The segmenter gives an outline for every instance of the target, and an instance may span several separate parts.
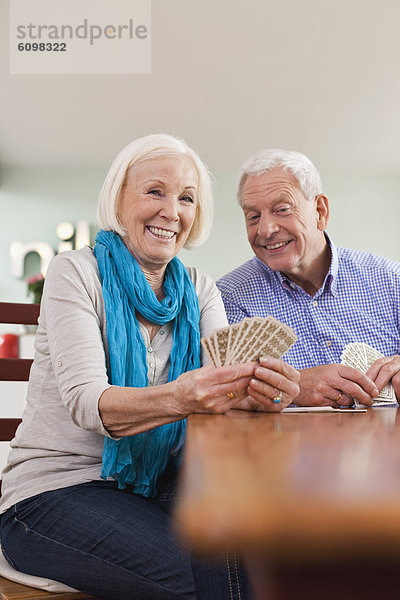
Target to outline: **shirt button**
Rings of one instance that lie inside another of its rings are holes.
[[[147,349],[149,353],[152,353],[153,351],[153,349],[150,345]]]
[[[164,330],[161,330],[159,331],[160,335],[164,335],[165,331],[164,333]]]
[[[315,308],[318,304],[318,303],[315,299],[312,303],[312,304]]]
[[[154,363],[151,362],[149,365],[150,368],[153,368],[154,367]]]
[[[332,341],[330,340],[326,340],[326,345],[329,347],[333,346],[332,345]]]
[[[57,366],[60,367],[63,365],[62,361],[59,360],[57,363]]]

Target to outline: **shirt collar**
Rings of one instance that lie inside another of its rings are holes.
[[[326,232],[324,232],[325,237],[331,251],[331,262],[329,270],[321,287],[316,295],[319,295],[325,291],[331,293],[335,296],[337,292],[338,259],[337,248]],[[269,275],[272,278],[278,283],[287,291],[293,294],[295,289],[302,289],[289,279],[285,275],[278,271],[274,271],[256,256],[255,258],[258,263]]]
[[[337,288],[338,270],[339,269],[337,248],[326,232],[324,231],[327,242],[330,247],[331,253],[331,263],[330,268],[323,284],[322,289],[326,289],[326,291],[329,291],[335,296],[337,292]]]

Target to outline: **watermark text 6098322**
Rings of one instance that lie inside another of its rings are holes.
[[[20,42],[18,45],[18,51],[41,51],[39,52],[48,51],[66,51],[67,49],[66,43],[62,42],[63,43],[54,42],[56,43],[47,42],[49,43],[42,43]]]
[[[99,74],[150,73],[151,48],[150,25],[150,0],[61,0],[10,0],[10,73],[31,74],[81,74]]]

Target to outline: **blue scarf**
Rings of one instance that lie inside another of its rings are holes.
[[[135,313],[135,309],[150,322],[162,325],[174,320],[173,338],[168,381],[175,380],[181,373],[200,367],[200,334],[199,329],[200,313],[197,296],[193,284],[185,267],[176,257],[167,265],[163,287],[166,296],[159,302],[136,260],[126,247],[119,236],[113,232],[101,230],[97,235],[94,251],[102,280],[102,288],[105,305],[110,362],[109,382],[116,386],[140,388],[148,386],[146,348]],[[162,474],[171,456],[177,459],[183,445],[186,429],[186,419],[155,428],[145,432],[116,440],[105,438],[103,453],[103,465],[101,476],[104,480],[110,476],[117,480],[120,488],[125,488],[127,484],[132,484],[134,493],[150,497],[156,495],[157,477]]]

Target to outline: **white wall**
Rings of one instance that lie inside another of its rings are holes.
[[[328,229],[337,244],[358,249],[364,249],[393,259],[400,262],[400,238],[399,234],[400,214],[400,177],[392,177],[327,175],[323,178],[324,188],[330,200],[331,217]]]

